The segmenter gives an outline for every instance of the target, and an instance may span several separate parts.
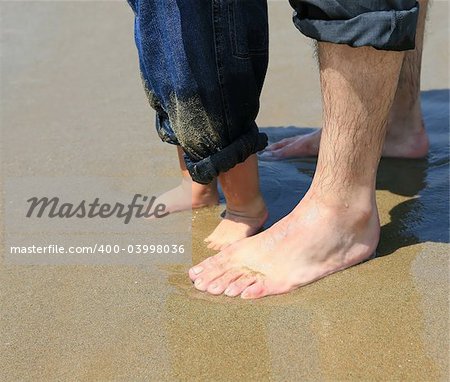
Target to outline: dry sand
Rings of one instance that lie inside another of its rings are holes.
[[[187,267],[213,253],[205,250],[202,240],[219,221],[220,207],[193,214],[191,251],[183,258],[154,256],[148,264],[98,265],[18,265],[6,259],[6,246],[1,267],[1,381],[107,380],[225,380],[428,381],[449,380],[449,327],[448,200],[447,171],[448,109],[435,111],[445,115],[435,119],[433,92],[426,97],[434,136],[432,153],[426,162],[384,161],[377,193],[383,228],[380,257],[287,295],[252,301],[207,296],[193,289],[186,275]],[[107,177],[131,194],[135,191],[169,181],[177,183],[175,149],[161,143],[152,128],[153,114],[148,108],[140,82],[132,33],[132,15],[125,3],[97,2],[2,2],[2,183],[17,177]],[[270,1],[272,44],[270,73],[266,82],[259,125],[315,127],[321,125],[318,79],[310,42],[299,35],[291,24],[288,2]],[[315,161],[295,161],[287,163],[261,164],[263,188],[273,214],[271,222],[288,211],[307,188]],[[423,80],[423,89],[448,89],[448,13],[446,1],[435,1],[428,28]],[[144,233],[76,232],[65,234],[65,240],[104,242],[138,242],[145,239]],[[271,140],[285,134],[292,135],[296,130],[268,129]],[[56,236],[45,232],[39,235],[42,242],[54,244]],[[10,222],[2,219],[3,233]],[[3,212],[9,197],[4,195]]]

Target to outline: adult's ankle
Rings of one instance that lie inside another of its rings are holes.
[[[420,100],[418,100],[412,105],[398,105],[394,104],[392,107],[389,115],[387,131],[387,136],[392,138],[415,134],[420,134],[424,132],[423,115]]]
[[[330,190],[326,192],[319,188],[314,188],[313,185],[305,196],[303,200],[315,203],[320,208],[341,214],[347,214],[354,215],[360,220],[367,220],[371,218],[376,210],[375,194],[370,187],[356,187],[352,189],[342,190]]]

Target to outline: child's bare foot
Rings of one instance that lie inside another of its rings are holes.
[[[379,238],[379,222],[376,207],[363,208],[357,205],[349,206],[330,206],[312,198],[307,195],[289,215],[267,230],[257,235],[240,241],[228,247],[218,254],[205,260],[190,269],[189,276],[198,290],[217,295],[224,293],[231,297],[241,295],[241,297],[251,299],[288,292],[298,287],[312,282],[333,273],[357,264],[371,256],[377,245]]]
[[[220,224],[216,228],[204,241],[208,243],[208,248],[220,250],[241,239],[254,235],[260,230],[267,219],[268,215],[266,206],[262,197],[260,196],[247,205],[236,209],[231,208],[228,206],[224,217]]]
[[[184,154],[181,148],[177,146],[177,153],[182,176],[182,180],[180,185],[164,193],[158,197],[154,203],[155,207],[161,204],[165,206],[164,214],[178,212],[210,206],[213,206],[219,204],[219,195],[217,187],[217,180],[214,180],[210,185],[203,185],[192,181],[184,161]]]
[[[219,203],[219,196],[217,188],[217,183],[216,181],[208,185],[204,185],[193,182],[190,178],[183,177],[181,184],[177,187],[172,189],[161,195],[155,201],[154,205],[162,204],[166,206],[165,211],[171,213],[194,209],[216,205]]]
[[[265,204],[259,189],[258,167],[257,156],[253,154],[230,170],[219,175],[219,179],[224,193],[227,205],[227,210],[223,220],[209,237],[204,240],[208,243],[208,248],[217,249],[223,248],[239,240],[255,234],[260,230],[267,218],[268,214]]]

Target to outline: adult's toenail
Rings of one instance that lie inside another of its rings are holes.
[[[233,293],[232,293],[234,288],[230,286],[228,287],[227,287],[224,293],[226,295],[230,297],[234,296],[233,295]]]
[[[248,292],[248,290],[244,290],[241,294],[240,297],[243,299],[247,299],[252,298],[251,293]]]
[[[197,287],[201,285],[202,281],[202,279],[198,279],[196,280],[195,280],[194,284],[196,285],[194,286],[198,286]]]
[[[192,269],[194,274],[196,274],[196,275],[202,272],[203,270],[203,268],[201,267],[193,267]]]
[[[212,290],[216,290],[218,288],[218,284],[214,284],[212,285],[211,285],[210,289]]]

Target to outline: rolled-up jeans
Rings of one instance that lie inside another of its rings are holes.
[[[183,149],[187,168],[193,180],[202,184],[208,184],[220,173],[230,169],[267,145],[267,136],[259,132],[255,121],[259,108],[259,100],[268,64],[268,29],[267,0],[128,0],[135,14],[135,38],[143,83],[151,105],[157,111],[156,124],[159,135],[163,141],[178,145]],[[418,9],[417,0],[290,0],[294,13],[294,23],[302,33],[319,41],[346,44],[354,47],[371,46],[377,49],[402,51],[414,48]]]
[[[187,168],[193,180],[202,184],[210,183],[219,173],[227,171],[267,145],[267,136],[259,132],[255,121],[259,108],[259,99],[268,65],[268,21],[266,0],[237,0],[233,1],[213,0],[128,0],[135,13],[135,40],[139,55],[140,69],[145,89],[151,105],[157,112],[156,123],[158,134],[163,141],[182,146]]]
[[[295,25],[303,34],[316,40],[349,45],[355,47],[370,46],[382,50],[401,51],[415,49],[415,36],[419,10],[418,0],[288,0],[295,10],[293,19]]]

